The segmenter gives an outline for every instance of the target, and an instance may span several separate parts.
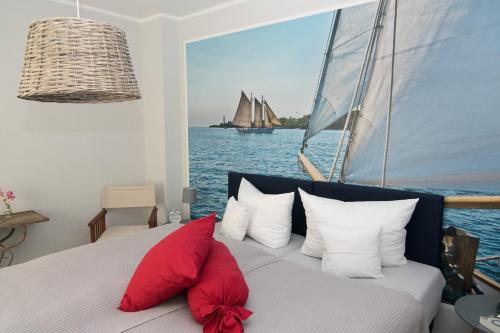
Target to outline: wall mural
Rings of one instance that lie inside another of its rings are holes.
[[[195,42],[187,44],[188,97],[190,172],[190,184],[198,189],[199,200],[192,208],[192,213],[196,216],[215,211],[222,215],[226,202],[227,174],[228,170],[265,174],[275,174],[292,177],[308,177],[297,167],[297,155],[308,119],[332,19],[332,13],[326,13]],[[316,140],[333,151],[335,147],[330,144],[338,134],[325,130]]]
[[[222,217],[227,199],[227,171],[246,172],[309,179],[298,163],[297,154],[303,148],[308,157],[324,175],[328,175],[347,116],[349,103],[357,98],[354,91],[361,70],[377,11],[377,3],[371,3],[337,11],[310,16],[194,42],[187,44],[187,57],[190,185],[197,189],[199,199],[192,207],[192,215],[196,217],[215,211]],[[408,133],[416,134],[418,130],[399,128],[391,131],[392,150],[406,153],[388,155],[387,186],[403,188],[412,188],[447,195],[499,194],[498,183],[474,176],[471,182],[461,186],[462,175],[468,170],[485,170],[481,174],[489,177],[497,155],[492,155],[486,164],[469,158],[467,170],[458,170],[456,165],[465,166],[464,159],[472,156],[462,151],[446,150],[452,168],[446,169],[439,150],[446,141],[424,131],[417,142],[425,142],[425,148],[416,147]],[[422,53],[408,57],[408,65],[419,66],[419,76],[405,86],[405,81],[396,81],[398,88],[402,87],[407,90],[395,90],[394,115],[393,123],[401,122],[415,126],[424,123],[430,129],[429,118],[412,118],[411,122],[404,122],[405,110],[410,110],[413,97],[420,103],[418,84],[431,85],[437,81],[430,75],[440,69],[449,70],[449,57],[445,56],[448,68],[438,62],[441,50],[453,49],[454,38],[447,38],[444,47],[438,43],[421,44],[432,51],[434,62],[417,62],[418,56],[425,60],[427,50],[409,43],[400,46]],[[354,141],[345,164],[345,181],[370,183],[378,173],[383,149],[383,132],[360,122],[363,131]],[[498,222],[500,215],[499,211],[449,210],[445,211],[445,224],[456,226],[481,238],[477,257],[495,256],[500,253]],[[373,53],[369,84],[362,89],[364,103],[372,103],[379,109],[381,99],[368,88],[384,89],[388,79],[381,74],[386,56]],[[482,261],[476,265],[496,280],[500,280],[500,269],[496,261]],[[441,164],[437,167],[423,164],[430,159],[420,158],[419,153],[426,154],[436,153]],[[460,43],[477,41],[477,36],[460,32],[458,28],[454,30]],[[448,126],[441,131],[441,138],[461,135],[458,126],[454,128]],[[458,106],[438,105],[438,95],[434,104],[444,116],[447,110],[459,113]],[[392,32],[381,30],[378,40],[379,45],[391,40]],[[404,6],[398,16],[403,18],[416,12],[428,10],[423,6],[406,12]],[[484,126],[478,138],[499,132],[494,128]],[[407,78],[413,73],[398,73],[410,67],[396,67],[397,78]],[[475,143],[476,152],[487,147],[483,140]],[[451,65],[464,67],[459,56]],[[449,120],[435,118],[433,127]],[[415,154],[412,164],[408,164],[408,152]],[[345,150],[341,150],[339,165],[342,165]],[[412,41],[418,44],[420,35],[416,34]],[[423,91],[429,99],[435,98],[431,93]],[[479,180],[486,186],[475,188]],[[385,116],[366,114],[384,120]],[[413,151],[403,144],[411,144],[415,147]],[[388,8],[387,20],[393,19]],[[403,31],[405,20],[398,24]],[[404,98],[399,98],[397,94],[405,92]],[[377,147],[370,148],[369,143],[376,143]],[[364,159],[376,161],[362,164]],[[408,182],[397,183],[398,178]],[[426,175],[419,180],[414,176]],[[447,175],[438,179],[439,173]],[[427,185],[427,179],[435,182]],[[388,50],[380,45],[380,50]],[[399,134],[403,140],[396,139]],[[419,115],[425,114],[419,109]]]

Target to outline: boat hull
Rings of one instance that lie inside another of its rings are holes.
[[[241,133],[251,134],[250,133],[260,134],[264,133],[265,134],[269,134],[273,133],[274,128],[236,128],[237,131]]]

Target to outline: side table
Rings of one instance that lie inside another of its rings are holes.
[[[500,301],[500,297],[492,295],[468,295],[457,300],[455,304],[455,310],[459,317],[473,327],[473,332],[483,332],[490,333],[492,331],[480,324],[480,316],[484,316],[495,315],[497,305]]]
[[[0,267],[4,260],[8,260],[6,266],[10,266],[14,258],[14,255],[12,249],[20,245],[26,239],[27,231],[27,225],[49,221],[50,219],[32,210],[12,214],[10,215],[0,215],[0,229],[8,229],[7,233],[4,237],[0,238]],[[21,239],[13,244],[7,245],[5,242],[13,236],[16,230],[19,230],[22,234]]]

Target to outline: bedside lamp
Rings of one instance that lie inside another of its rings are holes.
[[[191,209],[191,204],[197,201],[197,192],[195,188],[189,187],[184,187],[183,189],[182,202],[189,205]]]

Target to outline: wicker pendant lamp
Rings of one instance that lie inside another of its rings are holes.
[[[111,25],[96,21],[80,18],[79,11],[79,1],[77,0],[77,18],[52,18],[39,20],[32,23],[29,28],[23,68],[17,98],[45,102],[72,103],[98,103],[117,102],[140,99],[140,95],[125,35],[123,31]]]

